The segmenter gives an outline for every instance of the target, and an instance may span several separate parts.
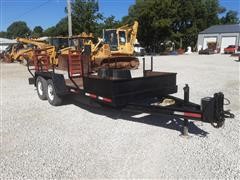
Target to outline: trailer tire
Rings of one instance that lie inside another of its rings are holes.
[[[40,99],[43,100],[47,100],[47,81],[42,77],[38,76],[36,82],[37,93]]]
[[[49,103],[54,106],[58,106],[62,104],[62,98],[56,94],[55,88],[54,87],[53,82],[50,78],[47,82],[47,98]]]

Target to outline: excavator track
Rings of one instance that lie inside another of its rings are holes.
[[[138,58],[131,56],[115,56],[107,58],[100,60],[95,60],[93,64],[94,68],[99,68],[104,67],[118,69],[137,69],[139,66],[139,62]]]
[[[139,66],[139,62],[138,58],[130,56],[114,56],[116,57],[111,57],[103,59],[97,59],[93,61],[92,62],[92,70],[96,70],[100,68],[106,68],[123,69],[137,69]],[[68,56],[66,55],[61,55],[59,56],[58,57],[58,68],[56,69],[63,70],[67,70],[67,62]]]

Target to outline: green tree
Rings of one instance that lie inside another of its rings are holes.
[[[45,36],[57,36],[58,34],[57,35],[57,30],[55,26],[53,26],[48,28],[43,32],[44,37]]]
[[[7,38],[8,36],[7,32],[3,31],[0,32],[0,37],[3,38]]]
[[[31,37],[36,37],[37,38],[42,36],[43,34],[43,28],[41,26],[38,26],[34,27],[34,28],[31,35],[33,36]]]
[[[236,24],[240,23],[240,21],[238,17],[238,12],[236,11],[229,10],[224,17],[221,18],[221,23],[224,24]]]
[[[46,29],[43,33],[44,36],[67,36],[68,34],[68,21],[67,17],[65,17],[61,19],[56,25],[57,26],[53,26]]]
[[[31,31],[27,25],[26,22],[20,21],[16,21],[18,22],[13,22],[7,29],[8,36],[9,38],[24,37],[28,37],[31,33]]]
[[[115,16],[111,15],[110,17],[104,18],[104,23],[103,21],[104,29],[116,28],[119,27],[121,23],[119,22],[121,21],[115,20]]]
[[[103,36],[102,35],[103,30],[106,29],[116,28],[121,26],[121,22],[115,19],[115,16],[111,15],[110,17],[106,17],[102,18],[105,20],[101,23],[98,23],[97,28],[97,29],[94,34],[99,37]]]
[[[129,8],[128,16],[123,17],[122,21],[128,23],[134,20],[138,20],[139,24],[138,39],[142,45],[154,51],[159,51],[160,44],[164,42],[173,41],[177,47],[183,46],[185,48],[190,45],[194,47],[196,43],[198,33],[206,28],[210,27],[212,25],[219,24],[220,22],[218,15],[224,12],[225,8],[221,7],[218,0],[153,0],[149,1],[143,0],[136,0],[136,3]]]
[[[102,36],[102,30],[104,29],[117,27],[121,25],[121,22],[116,20],[114,16],[107,17],[103,17],[103,16],[99,11],[98,6],[98,2],[94,0],[76,0],[72,2],[72,16],[73,34],[78,34],[83,32],[90,33],[94,33],[96,37],[97,36]],[[59,36],[57,35],[67,36],[68,34],[68,18],[64,17],[55,25],[57,26],[53,26],[45,30],[43,34],[46,36]],[[67,9],[65,9],[66,14],[67,13]],[[98,22],[101,21],[100,23]]]
[[[146,47],[153,50],[154,51],[158,51],[158,47],[159,48],[161,43],[170,39],[172,34],[172,29],[171,27],[176,18],[177,10],[179,6],[178,2],[174,0],[160,0],[162,1],[155,0],[147,1],[141,0],[137,0],[135,5],[131,6],[129,9],[129,17],[124,17],[123,19],[124,23],[128,23],[133,21],[134,20],[138,20],[139,24],[138,37],[139,42]]]
[[[65,17],[63,18],[57,23],[56,28],[56,34],[58,35],[67,36],[68,34],[68,19],[69,18]]]
[[[76,34],[83,32],[89,33],[91,32],[95,32],[97,29],[97,22],[102,19],[102,14],[99,13],[98,2],[94,0],[76,0],[71,4],[72,8],[72,13],[73,29],[73,33]]]

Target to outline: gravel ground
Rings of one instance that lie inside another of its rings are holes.
[[[178,56],[163,56],[155,57],[154,70],[178,72],[178,79],[179,91],[176,95],[182,98],[183,94],[182,89],[186,82],[190,85],[190,100],[199,104],[201,97],[213,95],[214,92],[222,91],[231,101],[231,105],[227,108],[231,109],[236,114],[236,119],[227,119],[225,127],[218,129],[213,128],[210,124],[195,122],[190,123],[190,138],[186,139],[179,136],[182,125],[182,120],[161,116],[147,116],[138,118],[131,113],[122,113],[116,110],[110,110],[99,107],[94,104],[86,105],[86,102],[71,102],[63,106],[57,107],[50,106],[48,102],[39,100],[35,88],[29,85],[27,79],[29,75],[25,67],[18,64],[1,64],[1,133],[1,179],[14,178],[12,179],[26,178],[31,179],[72,178],[191,178],[221,178],[240,179],[240,173],[239,158],[240,160],[239,137],[239,64],[234,58],[227,55],[198,55],[194,54]],[[136,75],[141,74],[141,68],[132,74]]]

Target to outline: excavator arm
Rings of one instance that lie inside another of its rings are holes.
[[[26,44],[30,44],[38,47],[39,48],[45,48],[46,46],[50,46],[49,45],[45,43],[41,40],[34,39],[20,38],[16,38],[16,41],[22,43]]]
[[[126,32],[127,38],[128,36],[128,42],[131,43],[129,44],[133,46],[137,38],[138,26],[139,26],[138,21],[134,21],[134,23],[133,24],[129,24],[122,26],[117,29],[118,31],[123,30],[127,31]]]
[[[16,38],[16,41],[24,44],[30,44],[36,46],[37,49],[46,51],[49,54],[50,58],[50,63],[53,64],[57,64],[56,55],[56,51],[55,46],[53,46],[49,44],[44,42],[45,41],[34,39],[18,38]],[[29,56],[32,56],[32,53],[29,52]],[[30,59],[32,59],[32,57],[27,57]],[[32,51],[34,50],[32,47]],[[25,55],[26,57],[26,52]]]

